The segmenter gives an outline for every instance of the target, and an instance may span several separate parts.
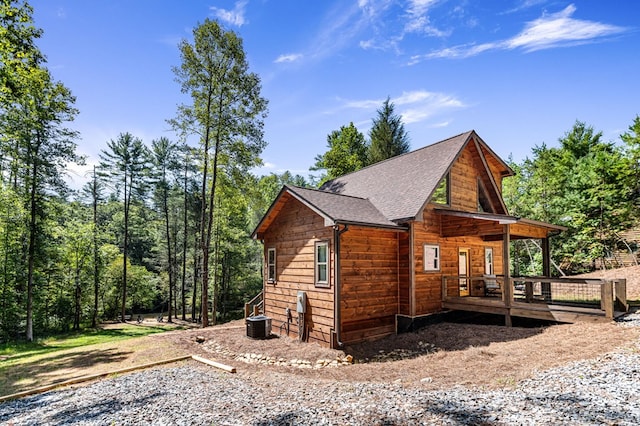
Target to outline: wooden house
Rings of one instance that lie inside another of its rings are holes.
[[[391,334],[412,328],[414,323],[447,309],[460,309],[459,301],[489,296],[497,289],[499,306],[474,310],[503,313],[510,322],[509,292],[513,291],[509,275],[509,241],[515,238],[534,238],[542,241],[545,275],[549,275],[548,238],[564,228],[509,215],[502,197],[502,180],[514,172],[473,130],[411,152],[392,158],[327,182],[319,190],[284,186],[252,235],[264,243],[264,274],[263,307],[265,315],[271,318],[273,330],[332,347]]]

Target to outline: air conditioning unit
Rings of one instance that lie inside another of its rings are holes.
[[[271,319],[263,315],[259,315],[255,316],[246,318],[246,336],[255,339],[265,339],[271,335]]]

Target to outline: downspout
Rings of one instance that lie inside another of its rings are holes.
[[[340,238],[343,233],[347,232],[349,228],[348,225],[344,225],[342,231],[337,223],[333,226],[334,234],[334,246],[335,266],[334,278],[335,282],[334,287],[334,325],[336,336],[336,341],[338,348],[342,348],[344,344],[341,340],[341,310],[340,306],[341,302],[341,276],[340,269],[341,271],[340,262]]]

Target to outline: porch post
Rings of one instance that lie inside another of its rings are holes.
[[[505,317],[505,325],[510,328],[512,324],[510,311],[513,292],[510,271],[510,225],[506,223],[503,227],[503,263],[504,285],[503,291],[504,303],[507,310]]]
[[[551,277],[550,250],[549,237],[544,237],[546,238],[542,238],[542,246],[541,244],[542,252],[542,273],[544,277]],[[548,283],[541,283],[543,297],[547,303],[551,303],[551,283],[547,282]]]
[[[542,239],[542,270],[543,276],[547,277],[551,276],[550,253],[550,249],[549,238],[547,237]]]

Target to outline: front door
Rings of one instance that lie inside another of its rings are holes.
[[[466,277],[469,277],[471,268],[470,263],[469,249],[459,248],[459,296],[469,296],[469,292],[470,280]]]

